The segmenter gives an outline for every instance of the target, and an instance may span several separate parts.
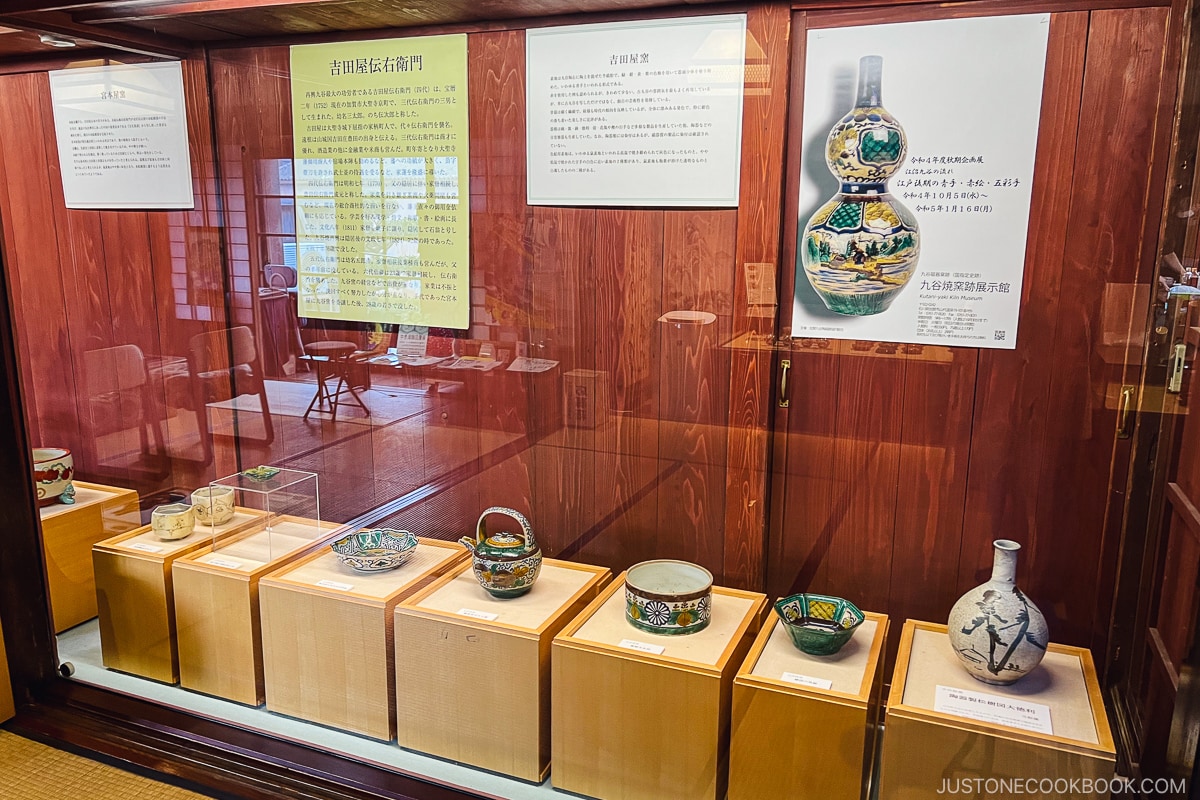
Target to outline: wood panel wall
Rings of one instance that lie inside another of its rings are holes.
[[[189,339],[198,333],[224,327],[224,295],[218,210],[207,96],[207,76],[203,61],[184,64],[188,125],[196,208],[192,211],[95,211],[66,209],[57,154],[48,72],[0,75],[0,217],[3,221],[5,260],[10,276],[30,440],[37,446],[60,446],[72,449],[80,478],[134,488],[145,494],[176,485],[191,485],[209,473],[200,454],[193,416],[190,431],[166,424],[170,406],[178,403],[163,371],[154,370],[142,396],[135,390],[108,396],[101,388],[117,365],[108,348],[134,344],[146,358],[186,356]],[[165,444],[142,446],[136,421],[160,418]]]
[[[990,576],[993,540],[1006,537],[1022,543],[1018,583],[1046,614],[1054,640],[1103,650],[1111,607],[1114,536],[1122,518],[1126,452],[1116,435],[1118,394],[1128,366],[1140,364],[1141,345],[1126,346],[1130,324],[1140,331],[1150,293],[1133,291],[1152,282],[1159,199],[1150,188],[1160,176],[1168,142],[1163,135],[1159,92],[1175,78],[1164,71],[1169,8],[1155,7],[1055,13],[1051,23],[1017,349],[932,348],[893,356],[836,355],[794,347],[791,409],[778,427],[776,515],[768,559],[768,592],[779,594],[810,589],[848,596],[869,610],[885,610],[894,617],[943,621],[957,596]],[[868,16],[855,12],[800,15],[794,27],[799,46],[804,28],[897,21],[925,13],[890,11]],[[796,81],[802,80],[802,46],[794,59]],[[794,242],[797,221],[789,217],[785,241]],[[784,258],[794,265],[794,243]]]

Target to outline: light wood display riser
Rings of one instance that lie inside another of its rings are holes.
[[[148,525],[97,543],[92,550],[103,663],[108,668],[167,683],[178,683],[178,655],[172,574],[173,562],[211,545],[215,537],[221,539],[238,534],[261,522],[262,512],[238,507],[233,520],[215,528],[199,524],[185,540],[161,541]]]
[[[487,594],[477,582],[469,561],[400,604],[396,609],[397,741],[400,746],[530,781],[543,782],[550,768],[551,643],[555,635],[574,619],[612,578],[606,568],[546,559],[537,583],[529,593],[514,599],[496,599]],[[493,621],[463,615],[460,611],[498,615]]]
[[[326,545],[344,530],[334,524],[281,515],[272,521],[272,533],[277,544],[269,547],[265,530],[251,531],[223,540],[215,551],[211,545],[173,562],[172,569],[176,615],[180,686],[255,707],[265,700],[258,584],[262,577]],[[232,568],[215,562],[239,565]]]
[[[624,573],[554,639],[552,662],[552,784],[559,789],[593,797],[627,800],[717,800],[725,796],[733,680],[763,620],[767,597],[757,593],[713,587],[711,624],[701,632],[681,636],[660,636],[637,630],[625,620]],[[626,640],[666,647],[663,654],[646,653],[619,645]]]
[[[72,505],[57,503],[39,509],[48,588],[55,632],[59,633],[97,616],[96,588],[92,557],[92,547],[99,542],[137,528],[141,525],[138,494],[133,490],[75,481],[76,502]]]
[[[395,736],[394,609],[398,603],[468,557],[460,544],[420,538],[416,553],[403,566],[391,571],[362,573],[340,564],[332,552],[325,548],[268,575],[259,583],[266,704],[269,710],[386,741]]]

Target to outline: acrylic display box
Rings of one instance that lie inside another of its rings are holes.
[[[174,561],[211,545],[213,540],[235,535],[259,525],[264,515],[261,511],[237,508],[232,519],[220,526],[196,525],[193,533],[182,539],[170,541],[160,539],[149,525],[97,543],[92,549],[103,663],[105,667],[167,683],[178,682],[178,662],[172,569]]]
[[[141,526],[138,494],[133,490],[75,481],[75,503],[71,505],[56,503],[39,509],[48,586],[55,632],[59,633],[97,616],[96,589],[91,551],[95,543]]]
[[[887,616],[869,613],[855,634],[835,655],[813,656],[796,649],[781,621],[771,615],[734,679],[728,800],[860,800],[870,776],[881,697],[884,646],[889,625]]]
[[[249,470],[210,483],[210,487],[231,487],[235,506],[261,512],[260,523],[232,536],[214,536],[210,545],[173,561],[172,572],[174,584],[180,683],[183,687],[250,705],[259,705],[265,700],[258,590],[259,579],[324,546],[343,531],[343,526],[321,521],[317,474],[295,470],[268,468],[273,473],[252,477]]]
[[[974,680],[957,661],[943,625],[908,620],[903,630],[887,705],[887,723],[883,738],[879,795],[894,800],[912,800],[950,793],[970,794],[976,780],[1021,780],[1022,796],[1050,798],[1097,798],[1101,794],[1080,791],[1084,779],[1112,779],[1115,772],[1115,750],[1090,652],[1086,649],[1050,644],[1041,665],[1019,681],[1009,686],[994,686]],[[1039,732],[994,721],[984,721],[934,710],[939,686],[981,694],[1001,708],[1017,703],[1047,705],[1052,733]],[[1059,780],[1048,784],[1037,782],[1043,778]]]
[[[327,546],[264,577],[259,584],[266,701],[269,710],[386,741],[393,738],[395,730],[393,640],[393,610],[400,601],[466,558],[467,552],[460,544],[420,538],[415,553],[397,569],[361,573],[341,563]],[[447,670],[450,664],[436,664],[435,670]]]
[[[767,597],[757,593],[713,587],[710,625],[698,633],[672,636],[650,634],[633,627],[625,618],[624,573],[553,640],[551,725],[552,763],[551,781],[555,788],[593,797],[629,800],[716,800],[725,794],[733,678],[763,620]]]
[[[398,745],[529,781],[543,781],[550,768],[551,641],[583,609],[612,578],[608,568],[545,559],[537,582],[528,593],[512,599],[498,599],[483,591],[468,561],[398,605],[395,612],[395,648]],[[491,700],[503,705],[503,735],[498,735],[496,717],[485,709]]]

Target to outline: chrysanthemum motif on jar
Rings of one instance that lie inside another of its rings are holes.
[[[870,315],[885,311],[914,274],[920,250],[920,235],[916,218],[900,201],[888,193],[887,181],[898,172],[907,154],[907,138],[901,126],[881,105],[882,57],[868,55],[860,60],[858,98],[855,107],[832,128],[827,141],[826,160],[828,167],[841,182],[841,191],[814,214],[802,232],[799,244],[802,264],[811,285],[830,311],[850,315]]]

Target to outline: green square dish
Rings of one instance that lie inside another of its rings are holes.
[[[855,605],[844,599],[836,597],[808,593],[794,595],[781,599],[774,604],[775,611],[783,623],[795,646],[804,653],[821,656],[831,655],[839,651],[852,637],[855,631],[865,619],[864,615]]]

